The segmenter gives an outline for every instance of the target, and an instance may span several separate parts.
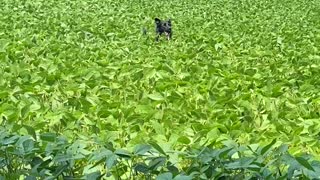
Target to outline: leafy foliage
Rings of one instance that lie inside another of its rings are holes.
[[[300,155],[305,153],[312,154],[319,158],[320,110],[320,42],[320,0],[301,1],[277,0],[245,0],[153,1],[141,0],[137,1],[85,0],[70,1],[60,0],[2,0],[0,6],[0,124],[3,128],[0,164],[4,173],[10,173],[14,178],[24,174],[33,180],[33,173],[41,177],[82,176],[93,179],[103,176],[122,177],[132,177],[135,172],[146,178],[171,179],[186,179],[190,176],[198,178],[231,176],[248,177],[286,176],[317,177],[318,162]],[[158,43],[154,42],[154,17],[171,18],[173,27],[173,40],[168,42],[163,39]],[[265,167],[265,161],[283,165],[287,170],[275,170],[276,165]],[[284,155],[271,154],[273,146],[283,148]],[[207,164],[199,160],[203,153],[220,155],[209,155]],[[249,148],[251,154],[242,151],[242,147]],[[229,146],[233,141],[242,146]],[[231,154],[239,154],[237,158],[229,158]],[[158,153],[146,156],[151,150]],[[143,36],[142,29],[147,29],[147,34]],[[280,144],[288,144],[288,149]]]
[[[2,178],[19,177],[25,177],[31,179],[39,178],[50,179],[62,178],[63,179],[75,179],[79,178],[90,179],[97,179],[111,177],[115,179],[146,179],[169,180],[210,179],[257,179],[261,178],[266,179],[309,178],[311,179],[320,177],[320,162],[309,155],[293,156],[288,153],[288,145],[282,145],[276,148],[272,146],[275,142],[263,147],[252,145],[247,147],[233,143],[227,144],[220,149],[204,148],[187,150],[183,152],[165,152],[157,143],[143,144],[138,144],[130,151],[119,149],[114,149],[111,142],[105,145],[94,143],[90,141],[76,141],[69,144],[63,136],[53,136],[45,140],[36,141],[30,136],[20,136],[15,134],[11,134],[2,129],[0,133],[1,140],[0,157],[1,170]],[[94,146],[95,151],[89,151],[90,146]]]

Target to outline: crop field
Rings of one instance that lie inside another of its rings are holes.
[[[209,179],[241,179],[260,178],[269,179],[295,177],[306,179],[320,178],[320,65],[320,0],[314,0],[170,0],[119,0],[0,0],[0,179],[149,179],[168,180]],[[169,42],[163,35],[156,43],[155,17],[165,20],[171,18],[173,37]]]

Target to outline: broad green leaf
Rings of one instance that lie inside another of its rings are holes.
[[[153,100],[157,101],[161,101],[165,99],[164,98],[160,93],[155,93],[153,94],[149,94],[148,97]]]
[[[228,155],[229,152],[233,150],[233,148],[226,148],[228,147],[221,149],[218,156],[220,157],[218,158],[223,158],[227,155]]]
[[[30,105],[28,105],[24,106],[21,110],[21,116],[22,118],[26,118],[28,115],[30,111]]]
[[[269,144],[262,148],[261,153],[261,155],[263,155],[276,143],[276,139],[272,139],[274,140]]]
[[[164,165],[166,161],[166,158],[164,157],[155,157],[157,158],[153,158],[149,163],[149,165],[148,165],[150,170],[155,170],[159,167]]]
[[[130,158],[131,157],[131,153],[125,150],[121,149],[117,149],[114,153],[119,156],[123,158]]]
[[[178,138],[178,142],[180,142],[184,144],[190,144],[190,142],[191,142],[189,138],[185,136],[181,136]]]
[[[92,153],[91,155],[91,159],[90,157],[89,161],[100,161],[102,159],[107,158],[105,157],[109,156],[113,154],[113,152],[107,149],[103,149],[105,148],[101,149]]]
[[[298,157],[294,158],[299,162],[299,164],[306,168],[310,170],[315,171],[313,167],[311,166],[307,160],[302,157]]]
[[[168,172],[164,173],[163,173],[157,176],[156,180],[172,180],[173,176],[172,173]]]
[[[38,167],[42,162],[43,164],[43,160],[39,157],[35,156],[34,158],[33,156],[32,162],[31,160],[30,164],[32,167],[37,166]]]
[[[7,138],[6,138],[0,143],[3,145],[7,145],[15,143],[19,138],[19,136],[15,135],[12,136]]]
[[[27,154],[33,151],[34,149],[34,142],[31,138],[30,136],[21,136],[16,143],[17,149],[17,153],[19,153],[19,155],[23,155],[22,156]]]
[[[63,172],[67,170],[68,166],[66,165],[61,165],[57,167],[54,171],[53,176],[56,178],[62,174]]]
[[[146,152],[150,151],[151,147],[150,145],[143,144],[139,144],[135,146],[134,149],[134,154],[140,155],[144,155]]]
[[[179,170],[176,166],[172,165],[170,162],[167,164],[167,168],[175,177],[178,173],[179,175]]]
[[[30,105],[29,110],[30,108],[30,112],[34,112],[38,111],[41,107],[41,105],[37,103]]]
[[[33,140],[32,139],[28,139],[26,140],[22,143],[23,147],[23,150],[25,154],[27,154],[33,151],[34,149],[35,144]]]
[[[36,141],[37,139],[37,138],[35,130],[33,127],[25,125],[22,126],[27,130],[29,135],[31,135]]]
[[[276,152],[274,152],[278,154],[281,153],[286,153],[288,150],[288,145],[287,144],[283,144],[278,147]]]
[[[0,93],[0,99],[8,97],[9,93],[9,92],[5,90],[1,90]]]
[[[92,180],[96,179],[100,179],[101,175],[101,172],[97,171],[96,172],[92,172],[92,173],[86,175],[86,179],[94,179]],[[75,178],[70,178],[70,180],[73,179]]]
[[[251,164],[254,162],[255,158],[245,157],[238,159],[234,162],[233,162],[226,164],[226,167],[232,169],[239,169],[244,168],[242,169],[253,168],[261,168],[257,165],[255,164]]]
[[[135,171],[140,172],[146,174],[149,172],[149,167],[144,163],[138,163],[135,165],[134,166]]]
[[[118,157],[114,154],[110,154],[112,155],[108,155],[106,159],[106,165],[108,169],[110,169],[115,165],[116,165]]]
[[[57,137],[56,134],[52,133],[42,133],[44,134],[40,134],[40,139],[44,141],[53,142],[55,142]]]
[[[72,154],[57,154],[53,159],[53,161],[57,163],[61,163],[69,161],[73,159]]]
[[[177,175],[176,178],[175,176],[173,180],[190,180],[194,179],[190,176],[182,175]]]
[[[164,155],[166,155],[166,153],[164,151],[156,142],[150,141],[149,144],[160,153]]]

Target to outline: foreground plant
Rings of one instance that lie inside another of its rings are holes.
[[[270,144],[261,147],[254,145],[246,146],[242,146],[235,143],[230,143],[219,149],[214,149],[206,147],[198,149],[192,149],[181,152],[176,151],[166,152],[157,143],[153,142],[135,145],[131,151],[123,149],[114,149],[112,143],[94,144],[78,140],[69,143],[66,138],[50,133],[41,134],[40,139],[36,141],[30,135],[21,136],[14,133],[9,133],[3,129],[0,130],[0,169],[1,179],[6,179],[23,177],[29,179],[41,178],[46,179],[103,179],[109,177],[116,179],[149,179],[166,180],[171,179],[175,180],[208,179],[276,179],[307,178],[311,179],[320,177],[320,161],[315,160],[309,155],[293,156],[289,154],[287,145],[281,145],[277,147],[273,147],[277,140],[273,140]]]

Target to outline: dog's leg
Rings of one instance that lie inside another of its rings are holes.
[[[171,40],[171,31],[170,33],[166,32],[165,35],[166,33],[167,40]]]

